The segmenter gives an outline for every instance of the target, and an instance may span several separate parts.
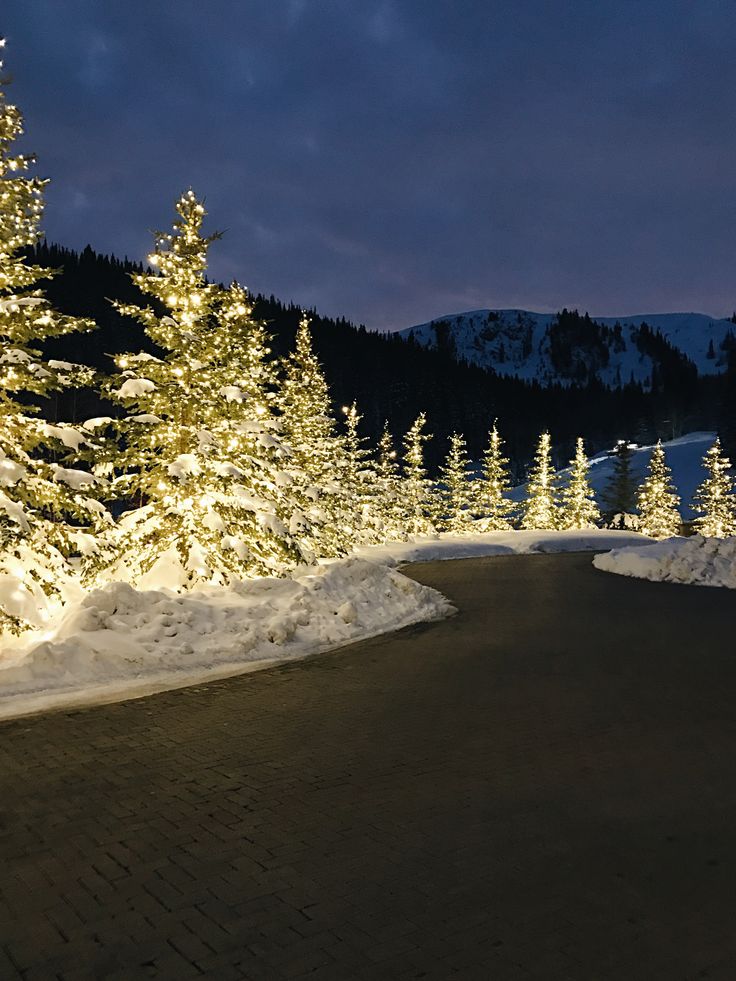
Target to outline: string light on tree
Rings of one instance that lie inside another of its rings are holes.
[[[94,329],[93,321],[58,314],[35,284],[54,275],[54,271],[27,263],[22,250],[38,241],[46,181],[27,173],[35,158],[11,152],[13,144],[24,132],[20,110],[6,100],[6,83],[0,79],[0,631],[18,632],[44,623],[60,605],[73,585],[73,569],[69,559],[91,553],[96,546],[92,531],[110,519],[104,507],[90,494],[98,480],[86,471],[65,465],[72,453],[92,440],[89,433],[64,423],[50,424],[39,418],[31,400],[48,396],[55,390],[89,384],[93,374],[89,368],[44,357],[41,346],[45,338]]]
[[[736,494],[734,494],[734,481],[729,472],[731,465],[729,458],[723,453],[719,437],[715,441],[703,458],[703,463],[707,476],[696,490],[694,500],[699,515],[695,520],[694,525],[698,533],[706,537],[723,538],[736,535]]]
[[[681,517],[678,510],[680,499],[672,482],[671,471],[666,462],[665,453],[660,440],[652,452],[647,474],[639,490],[637,504],[640,517],[640,529],[642,533],[654,538],[666,538],[679,534],[681,527]]]
[[[527,495],[522,507],[522,528],[533,530],[550,530],[558,527],[558,511],[554,469],[552,463],[550,434],[546,431],[540,437],[527,484]]]
[[[315,556],[337,556],[346,554],[354,543],[354,516],[340,484],[340,476],[344,461],[344,445],[337,433],[331,411],[328,387],[318,360],[313,351],[309,320],[303,315],[297,330],[295,348],[284,361],[284,377],[281,399],[283,434],[292,454],[293,466],[298,475],[293,486],[298,504],[293,530],[297,533],[302,548]]]
[[[283,517],[284,499],[276,480],[278,440],[268,429],[270,369],[263,363],[266,343],[262,327],[251,320],[251,308],[246,292],[235,283],[228,291],[205,280],[209,246],[220,236],[201,233],[206,210],[190,189],[176,203],[177,218],[170,233],[157,233],[155,250],[148,260],[159,272],[134,275],[139,290],[158,301],[158,308],[116,303],[121,314],[136,319],[163,354],[159,357],[143,352],[116,357],[119,374],[108,387],[109,396],[123,406],[127,414],[117,425],[124,445],[106,465],[120,498],[140,504],[120,520],[119,559],[104,574],[124,577],[135,583],[156,582],[179,590],[203,583],[226,583],[246,576],[279,574],[301,559]]]
[[[431,437],[424,432],[427,417],[421,412],[404,437],[404,454],[403,505],[404,517],[407,533],[411,535],[431,534],[435,530],[431,519],[432,509],[432,482],[428,479],[424,459],[424,446]]]
[[[402,502],[402,484],[394,441],[386,420],[378,446],[378,456],[376,472],[376,485],[375,496],[378,512],[382,537],[384,541],[401,540],[406,537],[406,533]]]
[[[449,450],[440,475],[440,523],[442,530],[457,533],[466,533],[472,529],[474,523],[472,507],[473,503],[473,487],[469,477],[470,463],[467,452],[465,439],[461,434],[453,433],[450,438]]]
[[[511,529],[509,517],[515,505],[506,496],[510,488],[509,463],[502,450],[503,443],[495,421],[490,433],[488,444],[484,453],[481,478],[475,483],[475,509],[480,519],[477,524],[479,531],[502,531]]]
[[[577,438],[575,455],[570,464],[570,473],[568,482],[561,492],[561,503],[558,526],[562,529],[585,529],[594,528],[600,519],[600,513],[595,501],[595,496],[588,479],[590,465],[584,449],[584,442],[582,438]]]

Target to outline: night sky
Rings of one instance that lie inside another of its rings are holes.
[[[736,309],[736,3],[711,0],[575,0],[147,0],[3,0],[0,21],[13,100],[25,112],[28,136],[23,148],[38,153],[40,173],[51,178],[44,229],[54,242],[143,258],[151,248],[150,229],[169,226],[174,198],[190,184],[206,201],[211,226],[227,233],[213,250],[212,274],[378,328],[399,328],[442,314],[486,306],[518,306],[550,312],[565,305],[603,315],[692,309],[722,315]]]

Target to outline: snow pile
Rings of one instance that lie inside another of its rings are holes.
[[[595,556],[593,563],[598,569],[618,574],[655,581],[725,587],[736,589],[736,537],[722,539],[694,536],[690,538],[676,537],[642,547],[626,547]]]
[[[400,565],[405,563],[504,555],[582,551],[603,551],[622,546],[646,543],[652,541],[645,536],[634,532],[592,529],[581,531],[512,531],[460,534],[439,534],[431,537],[415,536],[409,541],[356,548],[356,554],[368,560],[389,565]]]
[[[200,678],[236,674],[253,666],[301,657],[418,622],[439,619],[454,611],[442,595],[385,567],[353,558],[297,571],[288,579],[261,579],[178,594],[165,590],[137,590],[124,583],[112,583],[72,604],[40,634],[36,631],[6,642],[0,652],[0,717],[31,711],[38,708],[176,687]]]

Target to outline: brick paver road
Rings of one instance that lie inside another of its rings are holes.
[[[140,979],[363,979],[424,978],[660,981],[736,979],[736,593],[624,580],[593,570],[586,555],[447,562],[413,568],[415,577],[445,590],[462,610],[456,618],[278,669],[122,704],[10,722],[0,726],[0,979]]]

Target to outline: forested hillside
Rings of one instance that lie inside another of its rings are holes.
[[[311,312],[315,347],[323,364],[339,416],[339,407],[356,399],[363,416],[362,431],[375,442],[386,418],[397,437],[407,430],[420,411],[426,411],[432,439],[427,448],[428,463],[434,468],[446,452],[448,436],[456,429],[465,433],[471,455],[479,456],[491,423],[496,417],[520,477],[540,430],[549,427],[560,462],[570,453],[576,435],[582,435],[593,452],[609,445],[615,438],[626,437],[648,442],[660,435],[668,438],[696,428],[717,428],[721,411],[722,391],[734,382],[722,377],[699,378],[678,371],[659,380],[653,392],[635,382],[611,391],[595,380],[576,385],[538,385],[449,358],[443,349],[428,349],[396,335],[378,334],[344,320],[324,318]],[[44,285],[51,301],[63,312],[92,317],[100,327],[92,333],[54,339],[47,348],[54,357],[80,361],[107,373],[111,368],[110,354],[150,349],[150,344],[139,325],[118,315],[109,300],[142,301],[129,275],[142,267],[126,260],[96,254],[89,246],[80,253],[43,242],[29,252],[30,260],[58,269],[60,273]],[[257,296],[254,313],[266,322],[273,337],[273,355],[280,355],[292,347],[301,309],[271,297]],[[62,395],[45,409],[49,414],[74,421],[112,411],[92,393]]]

